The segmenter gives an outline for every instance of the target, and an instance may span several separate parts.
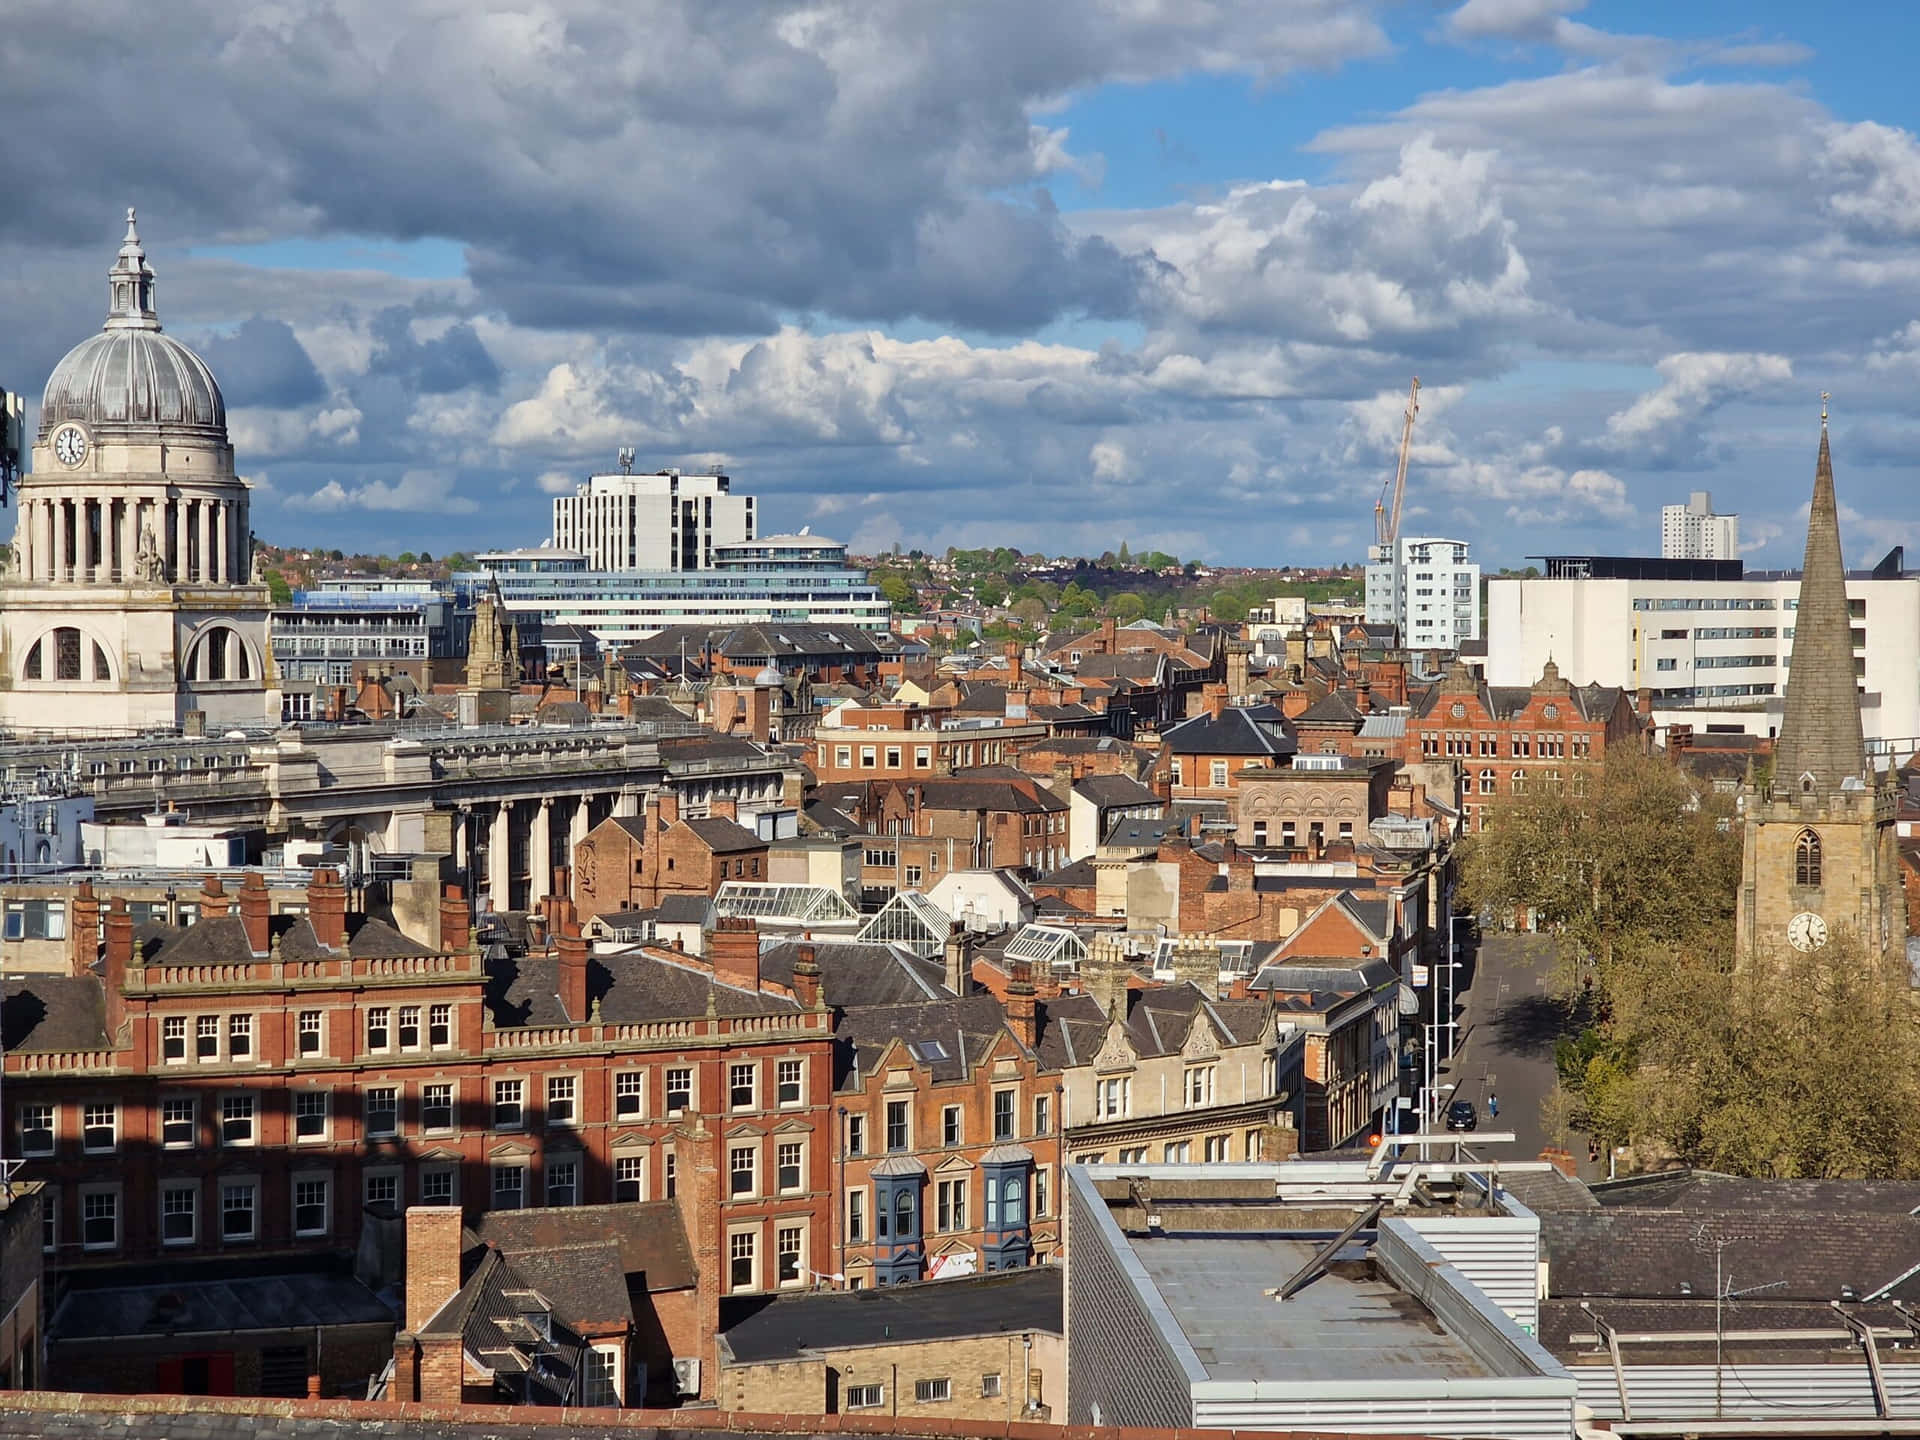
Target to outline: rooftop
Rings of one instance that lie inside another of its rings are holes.
[[[827,1291],[778,1297],[768,1303],[753,1301],[737,1319],[723,1313],[721,1342],[736,1363],[761,1363],[797,1357],[820,1348],[941,1340],[1034,1330],[1057,1334],[1062,1330],[1063,1281],[1060,1267],[1036,1266],[977,1276],[858,1291]]]
[[[1310,1381],[1359,1371],[1384,1379],[1472,1379],[1492,1374],[1464,1343],[1446,1331],[1426,1307],[1379,1274],[1370,1256],[1371,1244],[1357,1241],[1344,1248],[1319,1277],[1284,1302],[1269,1295],[1313,1259],[1324,1240],[1262,1232],[1131,1236],[1133,1251],[1168,1302],[1211,1381]]]

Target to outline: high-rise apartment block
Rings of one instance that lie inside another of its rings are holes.
[[[1738,515],[1713,514],[1710,491],[1691,492],[1687,504],[1664,506],[1662,513],[1662,558],[1728,560],[1737,559],[1739,554]]]
[[[1371,560],[1366,569],[1366,618],[1369,623],[1397,625],[1403,645],[1414,650],[1456,650],[1463,641],[1480,637],[1479,566],[1468,559],[1468,542],[1434,537],[1403,537],[1398,541],[1392,558]]]
[[[715,547],[756,538],[755,498],[730,494],[731,478],[724,475],[684,475],[672,469],[652,474],[595,474],[571,494],[553,500],[553,544],[556,549],[585,555],[590,569],[605,571],[693,571],[713,568]]]

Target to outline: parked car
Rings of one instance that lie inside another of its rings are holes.
[[[1445,1113],[1445,1126],[1448,1131],[1473,1131],[1477,1129],[1478,1119],[1477,1107],[1473,1101],[1462,1099],[1451,1102]]]

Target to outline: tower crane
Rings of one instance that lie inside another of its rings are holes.
[[[1419,408],[1420,379],[1416,375],[1412,380],[1407,403],[1396,471],[1392,479],[1385,485],[1375,507],[1376,540],[1371,559],[1390,562],[1394,559],[1401,525],[1412,431]]]

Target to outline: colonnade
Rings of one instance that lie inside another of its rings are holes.
[[[17,547],[21,577],[60,583],[125,584],[140,581],[217,585],[246,583],[250,574],[250,528],[244,499],[126,496],[106,498],[38,497],[30,491],[20,497]],[[150,536],[150,553],[143,559],[142,536]]]
[[[469,893],[477,900],[483,889],[495,911],[536,907],[553,892],[553,847],[557,805],[564,816],[566,858],[559,863],[570,864],[575,849],[586,837],[593,822],[593,802],[602,802],[603,816],[630,817],[640,813],[640,798],[632,790],[533,799],[461,804],[456,812],[453,829],[454,867],[469,878]],[[526,887],[524,897],[515,897],[514,841],[516,834],[524,836]]]

